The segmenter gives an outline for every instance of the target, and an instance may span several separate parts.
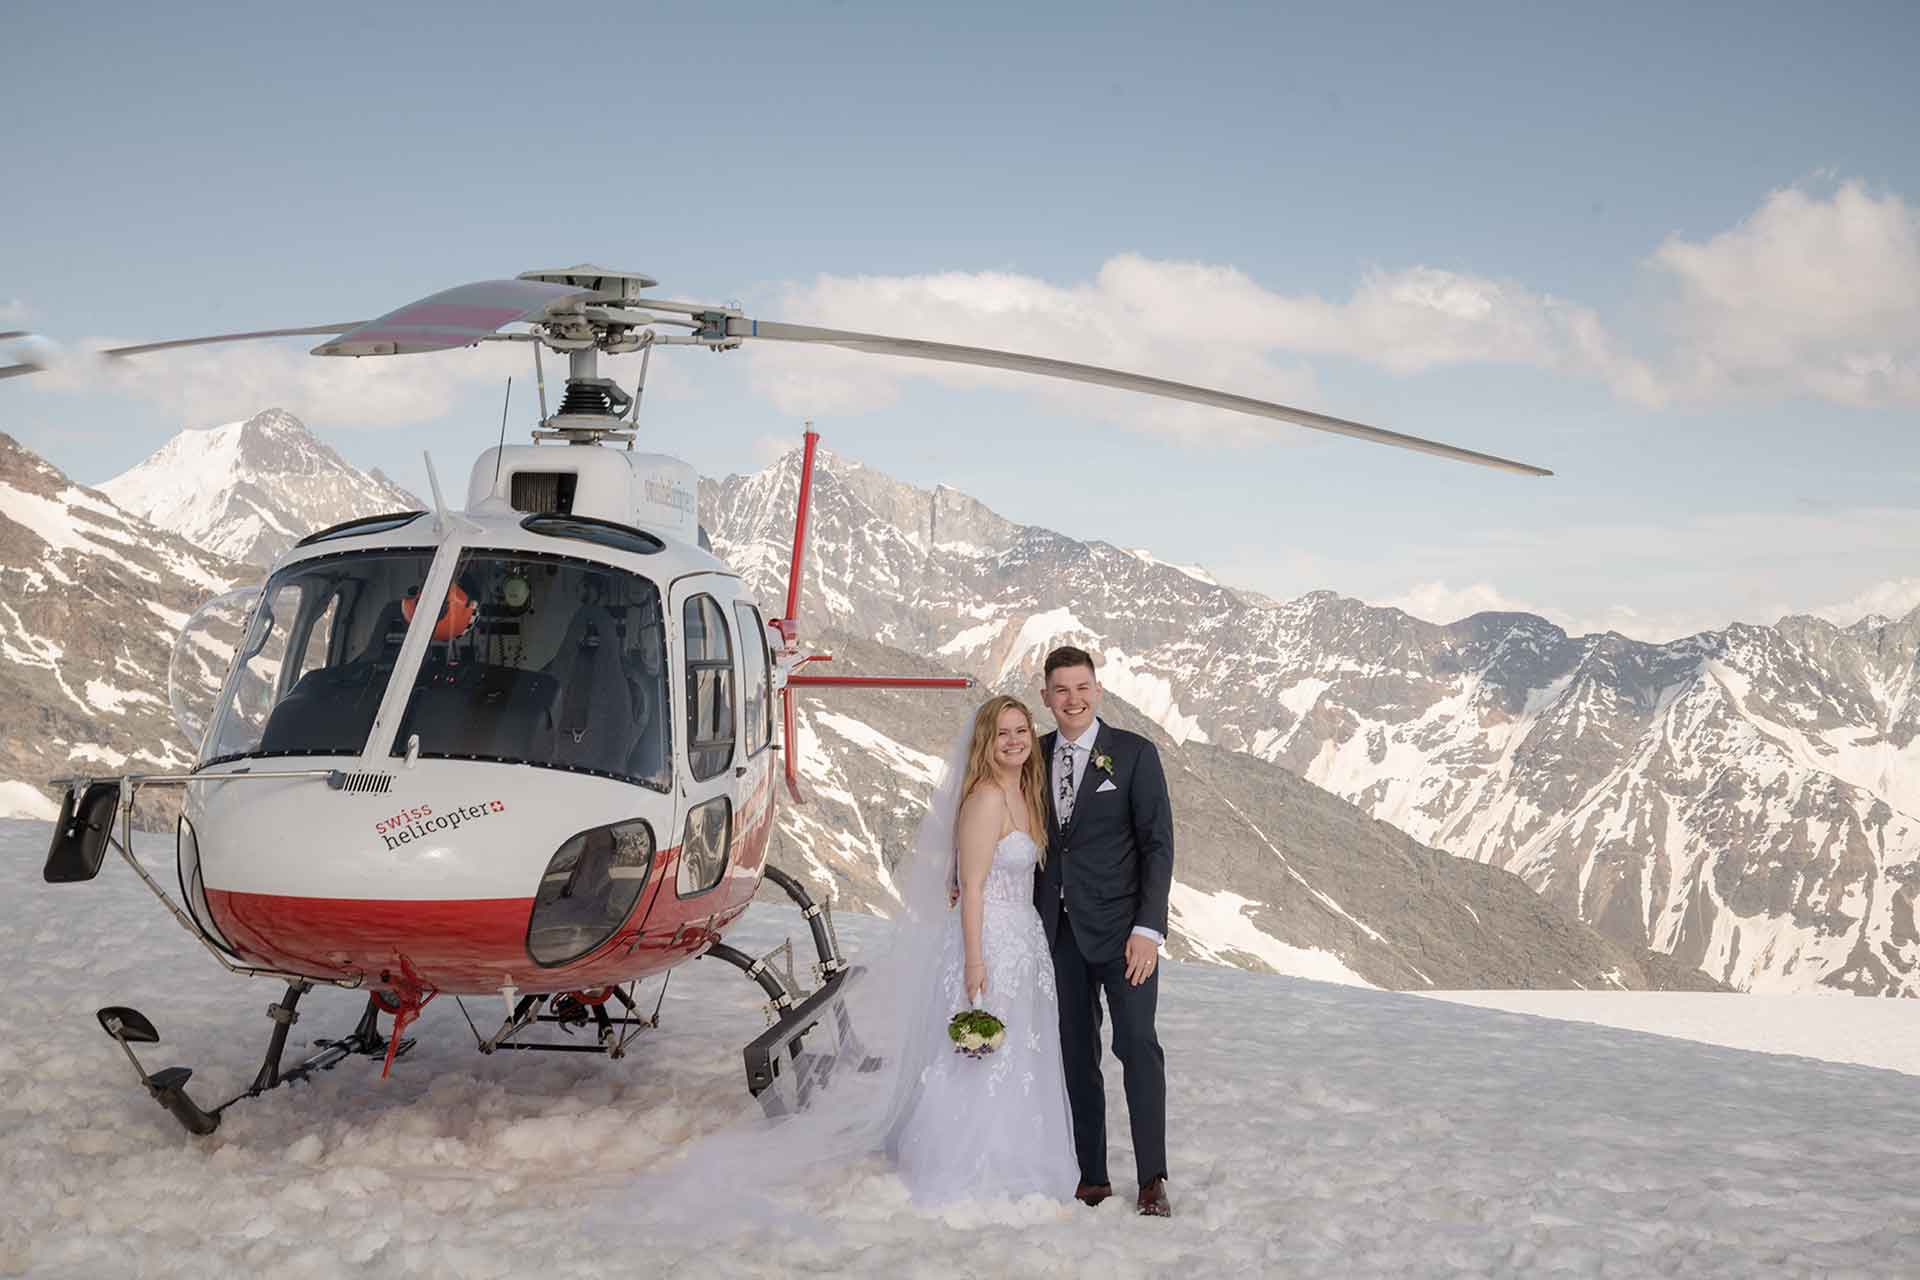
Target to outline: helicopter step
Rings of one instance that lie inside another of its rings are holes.
[[[391,1059],[407,1053],[415,1042],[406,1038],[393,1045],[378,1032],[377,1017],[385,1009],[372,996],[354,1030],[342,1040],[315,1040],[318,1051],[289,1069],[280,1069],[290,1027],[298,1020],[297,1003],[313,984],[291,981],[281,1002],[267,1007],[274,1027],[263,1062],[250,1087],[212,1108],[203,1108],[185,1091],[193,1069],[176,1065],[149,1074],[131,1049],[134,1044],[156,1044],[161,1039],[152,1021],[131,1007],[111,1006],[96,1011],[101,1027],[122,1049],[151,1096],[192,1134],[203,1137],[217,1131],[227,1107],[278,1087],[304,1081],[317,1071],[328,1070],[352,1055]]]

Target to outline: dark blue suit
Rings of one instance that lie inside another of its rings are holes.
[[[1062,828],[1054,811],[1054,788],[1049,786],[1049,835],[1047,863],[1036,872],[1036,907],[1044,923],[1056,972],[1063,1060],[1083,1183],[1108,1184],[1104,1092],[1098,1039],[1101,991],[1113,1019],[1113,1049],[1122,1064],[1139,1183],[1166,1176],[1164,1055],[1154,1030],[1159,970],[1137,987],[1126,981],[1124,948],[1136,924],[1166,935],[1173,862],[1171,809],[1162,764],[1151,741],[1102,723],[1076,795],[1070,822]],[[1058,733],[1039,739],[1051,778]]]

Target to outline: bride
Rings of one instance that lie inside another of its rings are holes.
[[[701,1136],[681,1161],[617,1194],[590,1220],[612,1240],[630,1229],[637,1205],[655,1213],[711,1212],[704,1188],[729,1187],[734,1217],[790,1221],[769,1193],[817,1190],[821,1170],[845,1165],[845,1177],[869,1157],[886,1156],[918,1206],[1039,1196],[1064,1203],[1071,1199],[1079,1178],[1062,1063],[1054,970],[1033,900],[1034,870],[1045,852],[1045,778],[1029,711],[1018,699],[996,695],[980,707],[949,753],[910,855],[894,872],[902,900],[882,944],[855,957],[866,971],[845,995],[851,1021],[876,1067],[853,1070],[851,1057],[805,1111],[775,1119],[753,1114]],[[999,1050],[979,1059],[958,1053],[946,1030],[954,1014],[976,1005],[1000,1018],[1007,1030]]]
[[[950,871],[958,907],[933,920],[925,902],[906,902],[902,926],[937,934],[937,947],[919,980],[921,1017],[907,1020],[912,1029],[900,1047],[899,1114],[886,1145],[916,1203],[939,1203],[962,1198],[1042,1196],[1068,1201],[1079,1179],[1061,1057],[1055,977],[1040,919],[1033,906],[1034,869],[1045,858],[1046,782],[1030,714],[1020,700],[1004,695],[988,699],[974,715],[963,762],[949,759],[947,775],[916,841],[915,881],[924,884],[928,866]],[[981,1007],[1005,1023],[1005,1040],[997,1052],[978,1060],[955,1052],[945,1027],[953,1012]]]

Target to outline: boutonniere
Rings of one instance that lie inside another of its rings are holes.
[[[1104,772],[1111,778],[1114,772],[1111,756],[1103,753],[1096,753],[1091,756],[1091,763],[1097,768]]]

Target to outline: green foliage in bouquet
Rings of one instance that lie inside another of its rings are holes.
[[[1005,1023],[985,1010],[969,1009],[955,1014],[949,1023],[948,1033],[955,1046],[955,1052],[976,1058],[990,1055],[1005,1043]]]

